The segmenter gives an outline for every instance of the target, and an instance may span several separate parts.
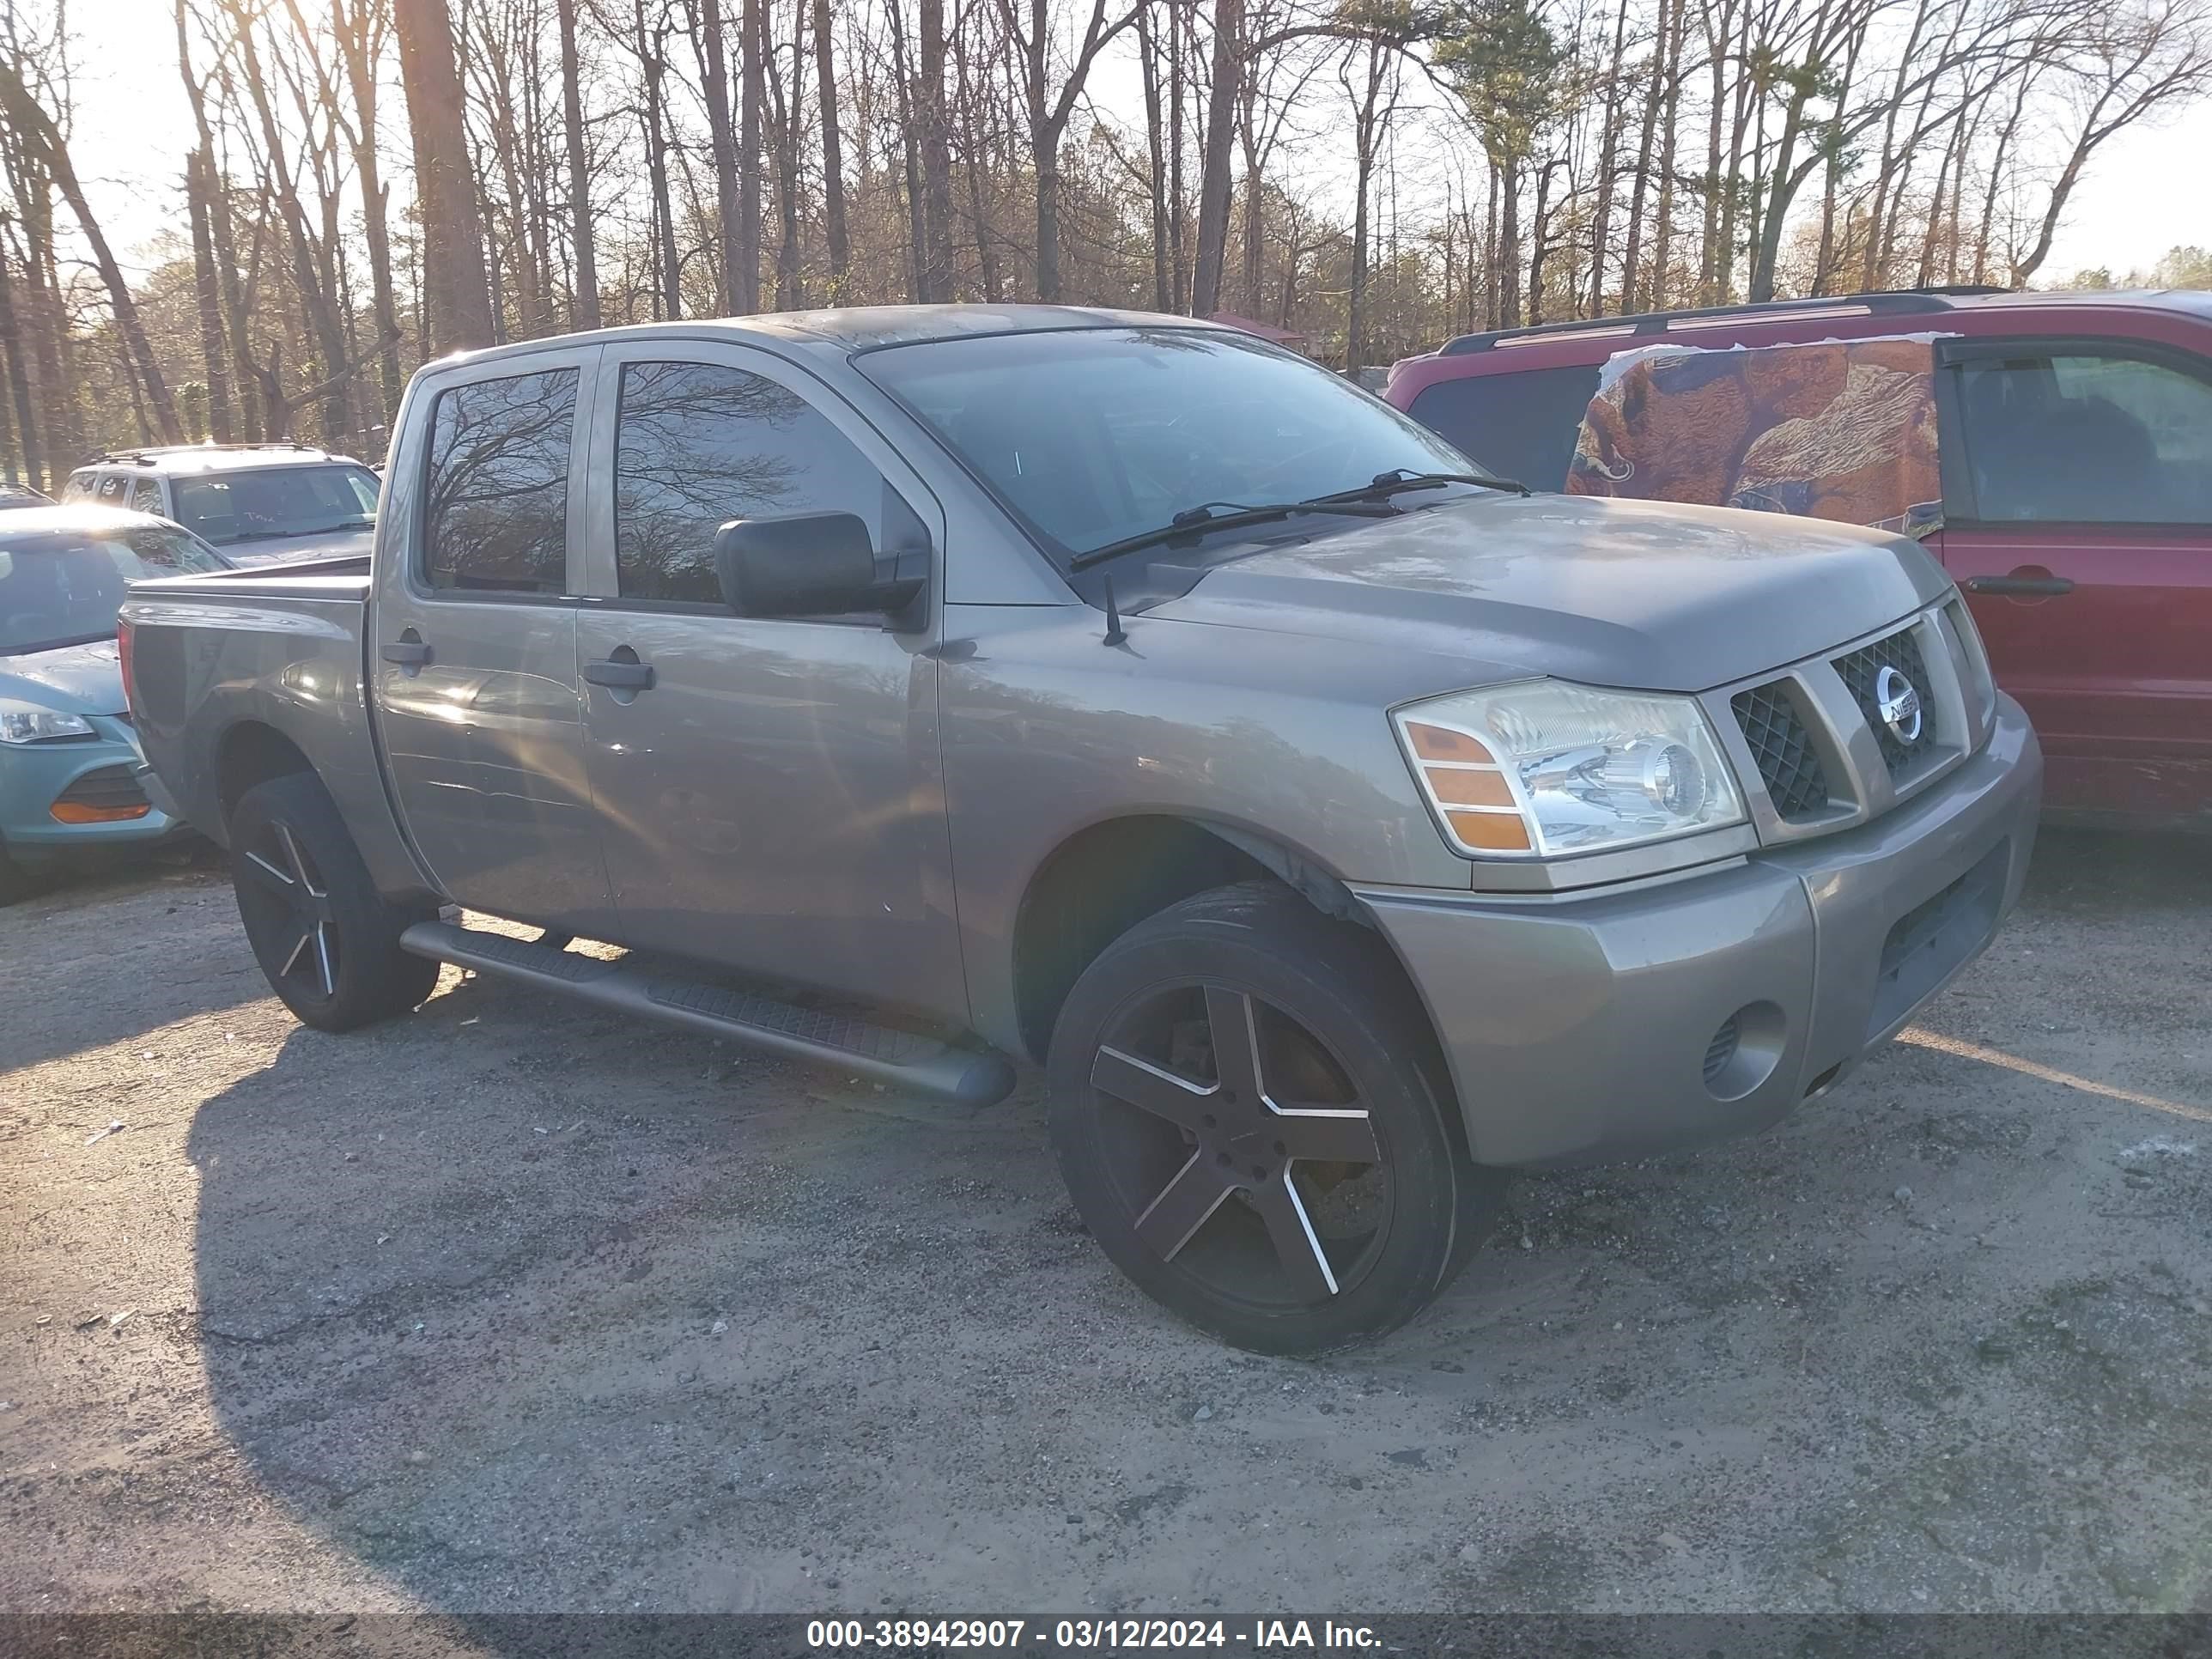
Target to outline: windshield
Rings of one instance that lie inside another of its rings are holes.
[[[149,526],[127,526],[94,531],[60,532],[0,542],[0,654],[19,654],[112,635],[128,583],[140,579],[208,572],[225,568],[222,560],[177,530]]]
[[[1478,471],[1448,442],[1309,361],[1249,336],[1203,329],[1127,328],[1023,333],[911,344],[864,353],[858,366],[914,412],[1061,560],[1155,529],[1200,502],[1268,504],[1356,488],[1395,468],[1418,473]]]
[[[365,527],[374,523],[378,501],[378,479],[364,467],[337,464],[222,471],[173,480],[175,518],[215,544]]]

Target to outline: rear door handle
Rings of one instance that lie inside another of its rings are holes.
[[[607,688],[635,691],[652,689],[656,682],[655,672],[652,665],[633,660],[600,659],[587,662],[582,671],[583,678],[588,683]]]
[[[381,654],[386,661],[397,665],[419,667],[430,662],[432,656],[431,646],[422,640],[404,635],[383,646]]]
[[[1984,594],[2023,596],[2057,596],[2070,593],[2075,586],[2072,580],[2061,577],[2042,577],[1983,575],[1968,577],[1961,585],[1967,592]]]

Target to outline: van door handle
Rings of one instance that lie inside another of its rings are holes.
[[[1967,592],[1984,594],[2021,596],[2059,596],[2070,593],[2075,586],[2072,580],[2056,576],[1984,575],[1968,577],[1961,585]]]
[[[651,665],[637,661],[633,655],[629,660],[616,659],[593,660],[586,664],[581,675],[587,683],[611,689],[635,691],[652,689],[656,682],[655,672]]]
[[[386,661],[399,665],[418,667],[429,664],[432,657],[431,647],[409,629],[398,639],[387,643],[382,647],[381,655]]]

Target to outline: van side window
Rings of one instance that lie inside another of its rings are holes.
[[[1563,489],[1583,416],[1597,388],[1601,368],[1593,365],[1474,375],[1437,382],[1418,394],[1407,411],[1485,467],[1541,490]]]
[[[880,546],[889,487],[878,471],[832,423],[797,394],[766,378],[723,364],[659,362],[627,363],[622,369],[617,430],[614,519],[618,592],[624,598],[721,605],[713,550],[716,530],[729,520],[842,510],[860,515]]]
[[[1979,520],[1989,522],[2212,524],[2212,381],[2149,360],[2083,351],[1967,357],[1956,365],[1964,448]]]
[[[463,385],[439,394],[433,419],[424,524],[423,571],[433,590],[558,594],[567,590],[568,467],[580,371],[568,368]]]

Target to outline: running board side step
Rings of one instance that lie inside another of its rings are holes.
[[[677,976],[630,957],[611,961],[437,920],[413,924],[402,933],[398,944],[410,953],[519,981],[607,1009],[672,1024],[790,1058],[818,1063],[969,1106],[991,1105],[1012,1091],[1013,1067],[1003,1055],[955,1046],[935,1038],[879,1026],[841,1013],[805,1009],[750,992]]]

